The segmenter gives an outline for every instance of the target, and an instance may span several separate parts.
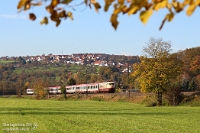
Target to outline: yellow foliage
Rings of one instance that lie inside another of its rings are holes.
[[[64,4],[68,4],[73,1],[71,0],[63,0],[62,3]]]
[[[124,4],[124,0],[118,0],[119,5],[120,4]]]
[[[183,4],[186,5],[191,5],[192,4],[194,0],[184,0]]]
[[[30,84],[30,82],[26,82],[24,85],[26,87],[28,87]]]
[[[105,12],[108,11],[109,6],[115,1],[113,0],[105,0],[105,4],[104,9]]]
[[[73,19],[73,17],[72,12],[68,12],[67,15],[72,21]]]
[[[153,13],[152,9],[149,10],[145,11],[142,11],[140,14],[140,20],[144,23],[142,24],[146,24],[148,20]]]
[[[167,7],[168,3],[168,1],[167,0],[163,0],[159,2],[156,2],[153,7],[153,9],[157,11],[161,8],[163,8]]]
[[[118,24],[117,17],[119,17],[115,14],[112,14],[111,19],[110,17],[110,22],[111,22],[113,27],[116,29],[119,23]]]
[[[140,12],[140,19],[143,24],[146,24],[150,17],[153,13],[153,11],[159,11],[159,9],[164,8],[168,9],[169,13],[164,17],[164,19],[161,24],[160,28],[161,30],[163,26],[167,19],[168,22],[172,21],[175,16],[175,12],[179,12],[183,11],[184,8],[187,7],[186,12],[187,16],[191,16],[195,10],[197,6],[200,6],[200,0],[185,0],[181,1],[173,0],[172,1],[166,0],[151,0],[153,1],[145,0],[104,0],[105,4],[104,5],[104,12],[108,11],[109,7],[113,4],[114,9],[110,19],[112,25],[114,29],[117,29],[119,23],[117,20],[118,14],[122,13],[124,14],[128,14],[129,16],[138,13],[136,12]],[[64,14],[64,10],[66,6],[68,6],[75,11],[74,7],[78,6],[75,2],[74,6],[69,5],[69,3],[72,3],[76,1],[70,0],[49,0],[50,4],[46,6],[46,10],[51,14],[50,19],[56,23],[56,26],[58,26],[63,18],[66,19],[67,15],[73,21],[72,12],[67,12],[70,14]],[[46,0],[44,1],[21,0],[19,0],[19,1],[17,7],[20,11],[24,10],[25,11],[30,9],[35,6],[39,6],[47,2]],[[85,5],[90,7],[91,9],[91,5],[93,5],[97,13],[101,7],[101,5],[96,1],[98,0],[84,0]],[[36,19],[36,15],[32,13],[30,17],[31,21]],[[46,18],[41,21],[41,24],[49,24]],[[57,13],[61,10],[63,10],[59,13]]]
[[[59,0],[52,0],[51,5],[52,7],[56,7],[59,3]]]
[[[138,3],[134,3],[136,4],[133,4],[129,7],[128,14],[129,15],[135,14],[140,8],[140,5]]]
[[[18,4],[17,9],[21,9],[25,4],[28,0],[20,0]]]
[[[191,5],[187,8],[186,13],[188,16],[191,16],[195,9],[196,9],[196,5],[194,4]]]
[[[40,24],[48,24],[48,18],[46,17],[44,17],[42,21],[41,20]]]
[[[98,11],[101,7],[101,5],[97,2],[93,4],[95,8],[96,12],[98,12]]]
[[[177,13],[178,12],[179,12],[183,10],[184,8],[184,3],[180,3],[180,2],[173,1],[172,4],[172,5]]]
[[[196,4],[195,2],[196,6],[200,6],[200,0],[196,0]]]
[[[158,56],[155,58],[150,58],[144,57],[140,58],[141,60],[141,62],[133,65],[134,69],[133,67],[134,72],[132,74],[133,78],[137,80],[140,84],[141,93],[142,92],[146,92],[153,91],[155,92],[159,90],[160,91],[162,91],[170,86],[169,81],[174,79],[178,76],[177,75],[181,73],[180,69],[181,67],[181,62],[179,66],[179,64],[177,58],[174,58],[169,56],[165,56],[165,54],[161,55],[163,56]]]
[[[113,13],[113,14],[117,15],[124,9],[121,7],[117,8],[116,8]]]
[[[168,14],[167,14],[165,18],[169,21],[169,22],[173,20],[174,16],[174,14],[172,13]]]

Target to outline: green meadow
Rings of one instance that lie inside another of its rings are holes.
[[[53,100],[40,100],[28,99],[6,98],[0,98],[0,132],[5,133],[27,133],[31,132],[36,133],[200,133],[200,107],[179,106],[177,107],[144,107],[144,105],[135,104],[126,102],[115,102],[95,101],[83,100],[85,101],[76,100],[72,101],[72,100],[63,101]]]

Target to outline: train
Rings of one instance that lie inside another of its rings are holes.
[[[115,83],[113,82],[101,82],[99,83],[91,83],[87,84],[71,85],[65,86],[66,90],[67,95],[68,94],[77,93],[114,93],[115,91]],[[56,86],[52,87],[48,87],[44,90],[48,90],[49,94],[60,94],[62,93],[60,88],[62,87],[60,86]],[[27,94],[29,95],[33,95],[35,93],[34,90],[35,89],[28,88],[26,91]]]

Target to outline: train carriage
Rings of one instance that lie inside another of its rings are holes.
[[[81,85],[77,85],[76,89],[78,93],[86,93],[87,89],[87,84],[79,84]]]
[[[85,90],[89,93],[98,93],[99,91],[99,83],[89,83],[91,84],[87,84],[87,90]]]
[[[48,87],[49,91],[49,94],[61,94],[61,91],[60,86],[56,86],[54,87]]]
[[[26,90],[26,94],[31,95],[33,95],[34,94],[34,90],[29,88]]]
[[[70,86],[66,86],[66,93],[67,93],[71,94],[76,92],[76,86],[74,85]]]

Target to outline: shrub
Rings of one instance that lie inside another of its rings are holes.
[[[170,88],[169,88],[165,94],[166,98],[169,102],[170,105],[172,105],[176,106],[180,103],[182,99],[181,92],[181,88],[179,87],[172,87]]]

